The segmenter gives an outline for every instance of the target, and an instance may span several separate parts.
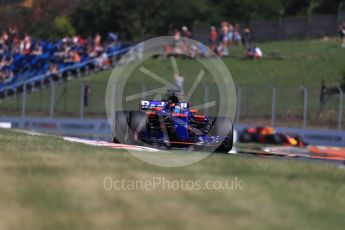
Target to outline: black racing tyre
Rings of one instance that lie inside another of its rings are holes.
[[[227,153],[232,149],[233,141],[233,125],[231,120],[227,118],[220,117],[218,118],[214,118],[211,125],[212,125],[210,132],[209,131],[208,136],[220,136],[223,141],[220,145],[215,148],[213,147],[215,146],[199,146],[195,145],[194,148],[195,150],[205,152],[212,152],[210,151],[217,153]]]
[[[129,112],[127,111],[117,111],[115,115],[114,125],[113,132],[113,142],[116,143],[126,143],[127,141],[128,133],[129,129],[128,124]]]
[[[215,123],[214,121],[213,127],[215,134],[215,135],[219,136],[223,138],[223,142],[213,151],[216,152],[223,153],[227,153],[232,149],[233,143],[233,124],[231,120],[229,118],[219,117],[220,118],[216,118]]]
[[[279,145],[283,145],[285,143],[285,139],[284,135],[280,134],[273,134],[271,135],[267,135],[266,138],[267,143],[272,144]]]
[[[132,144],[139,144],[140,142],[140,133],[146,130],[147,122],[147,117],[145,113],[146,112],[137,111],[133,111],[129,113],[129,118],[128,122],[129,130],[127,138],[127,143]]]
[[[239,141],[244,143],[253,142],[254,140],[254,138],[253,134],[244,132],[240,134],[239,137]]]
[[[147,122],[147,117],[145,113],[140,111],[131,111],[129,117],[129,126],[132,131],[136,132],[140,132],[145,131]]]

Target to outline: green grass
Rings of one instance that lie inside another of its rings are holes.
[[[334,165],[304,161],[247,157],[242,156],[214,155],[190,166],[179,168],[162,168],[149,165],[138,160],[125,151],[94,147],[64,141],[60,138],[48,136],[34,136],[15,131],[0,129],[0,229],[138,229],[235,229],[342,229],[345,224],[344,214],[345,196],[345,173],[344,169]],[[217,190],[211,191],[199,190],[164,190],[159,187],[151,191],[126,191],[104,190],[103,181],[105,177],[130,180],[151,180],[156,177],[164,178],[170,181],[182,179],[196,181],[218,180],[225,181],[237,177],[242,183],[242,190]]]
[[[320,83],[323,78],[329,87],[339,83],[344,68],[345,50],[340,48],[338,40],[334,38],[327,40],[288,41],[264,43],[259,45],[268,58],[259,61],[243,60],[242,55],[242,47],[236,46],[229,50],[233,57],[222,59],[229,69],[236,84],[242,87],[242,100],[241,109],[242,121],[250,122],[262,120],[266,123],[270,121],[271,107],[271,94],[270,83],[277,87],[277,123],[284,125],[301,125],[303,97],[299,84],[305,85],[309,91],[308,99],[309,103],[308,109],[309,113],[308,120],[311,126],[318,126],[336,127],[337,115],[339,102],[338,96],[330,97],[322,114],[317,115],[319,108],[319,93]],[[85,117],[105,117],[104,100],[106,84],[111,74],[111,70],[96,73],[84,79],[77,79],[57,87],[55,106],[55,116],[79,116],[80,86],[82,80],[87,81],[91,88],[90,106],[85,111]],[[28,96],[27,115],[36,116],[45,116],[49,115],[50,90],[48,89],[41,93],[34,93]],[[177,59],[177,65],[186,78],[185,89],[189,88],[199,72],[200,64],[193,60]],[[149,60],[141,65],[171,81],[173,73],[170,60]],[[130,93],[140,91],[140,82],[144,81],[149,87],[160,86],[140,72],[136,71],[130,79],[126,91]],[[19,115],[21,111],[20,98],[13,98],[0,103],[0,115]],[[199,88],[193,98],[199,101],[203,98],[203,89]],[[210,97],[215,96],[212,80],[205,80],[211,88]],[[210,79],[208,72],[204,79]],[[133,102],[132,107],[137,104]]]

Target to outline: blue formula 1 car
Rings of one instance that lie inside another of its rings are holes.
[[[189,104],[185,102],[179,102],[178,97],[172,92],[167,100],[157,101],[146,100],[140,102],[139,111],[116,111],[115,120],[113,130],[113,139],[114,143],[136,144],[135,145],[145,144],[157,147],[187,149],[191,149],[201,151],[228,153],[231,149],[233,144],[233,127],[232,122],[229,118],[219,117],[210,117],[203,115],[198,115],[196,110],[189,109]]]

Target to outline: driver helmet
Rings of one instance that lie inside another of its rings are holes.
[[[173,106],[174,106],[179,103],[178,97],[175,95],[171,95],[169,98],[168,102],[169,102],[170,107]]]
[[[170,110],[175,113],[180,113],[181,111],[181,109],[179,105],[178,106],[179,101],[177,96],[175,95],[171,95],[169,98],[168,102],[168,106],[169,110]]]

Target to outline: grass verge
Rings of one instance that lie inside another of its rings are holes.
[[[133,229],[139,227],[143,229],[303,229],[342,229],[345,224],[344,214],[345,198],[345,170],[333,165],[313,162],[279,159],[272,159],[225,155],[213,155],[202,161],[187,167],[177,168],[162,168],[149,165],[138,160],[125,151],[94,147],[64,141],[60,138],[48,136],[34,136],[16,131],[0,129],[0,229]],[[127,191],[121,190],[106,190],[103,183],[106,176],[116,180],[149,181],[155,178],[163,178],[167,181],[197,181],[201,183],[218,180],[224,182],[237,178],[241,181],[242,189],[230,190],[165,189],[161,186],[147,191],[140,189]]]

